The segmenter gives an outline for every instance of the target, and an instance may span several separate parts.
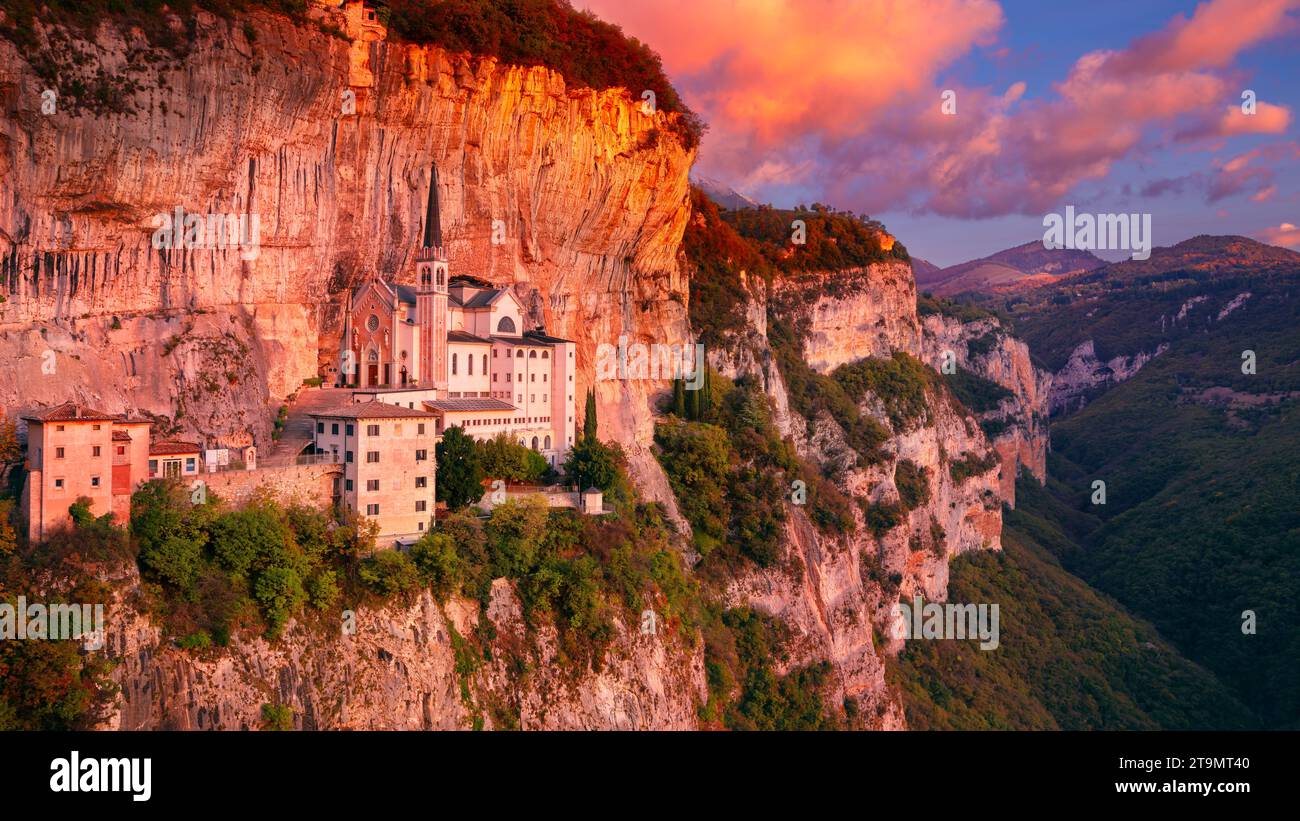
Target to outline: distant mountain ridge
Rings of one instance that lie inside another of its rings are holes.
[[[1038,239],[988,256],[940,269],[928,270],[916,269],[918,287],[940,295],[951,295],[970,291],[994,293],[1049,284],[1075,274],[1091,271],[1106,265],[1106,261],[1087,251],[1072,249],[1046,249]]]
[[[721,181],[714,178],[703,176],[692,176],[692,182],[703,191],[712,200],[725,210],[735,210],[749,208],[758,208],[760,203],[752,198],[740,193]]]
[[[1235,235],[1198,235],[1173,245],[1154,248],[1147,260],[1128,260],[1107,264],[1087,277],[1080,277],[1081,281],[1100,279],[1130,281],[1136,279],[1182,271],[1199,275],[1207,274],[1224,275],[1271,273],[1300,266],[1300,253],[1277,246],[1269,245],[1247,237]]]

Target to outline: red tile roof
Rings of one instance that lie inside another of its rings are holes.
[[[176,441],[159,441],[151,444],[150,449],[150,455],[166,455],[197,454],[201,449],[199,445],[192,443]]]
[[[115,417],[98,410],[73,402],[67,402],[52,408],[35,411],[22,417],[25,421],[42,423],[71,421],[78,422],[103,421],[113,421]]]

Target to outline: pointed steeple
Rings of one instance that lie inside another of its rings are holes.
[[[430,186],[424,227],[423,248],[428,249],[437,249],[442,247],[442,240],[440,220],[440,211],[436,164],[431,166]]]

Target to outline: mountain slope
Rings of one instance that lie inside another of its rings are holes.
[[[1175,342],[1128,381],[1113,387],[1081,411],[1053,424],[1054,473],[1069,484],[1063,498],[1072,508],[1094,514],[1101,523],[1061,556],[1067,566],[1153,623],[1188,656],[1214,671],[1271,727],[1297,727],[1300,716],[1300,520],[1300,324],[1300,302],[1287,293],[1256,297],[1232,317]],[[1106,505],[1090,504],[1095,480],[1105,481]],[[1257,374],[1242,373],[1244,350],[1255,352]],[[1247,610],[1258,619],[1257,635],[1242,632]]]
[[[1006,513],[1002,553],[971,553],[953,561],[949,589],[951,601],[999,604],[1001,643],[997,650],[983,651],[971,642],[911,641],[889,672],[903,693],[909,726],[915,729],[1239,729],[1254,726],[1256,720],[1224,684],[1204,669],[1188,661],[1149,625],[1131,617],[1122,607],[1065,570],[1051,551],[1071,542],[1054,519],[1053,502],[1034,482],[1020,481],[1019,507]]]

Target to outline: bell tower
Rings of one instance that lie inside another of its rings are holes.
[[[448,384],[447,370],[448,264],[442,241],[436,164],[431,167],[429,193],[421,247],[416,256],[417,286],[417,319],[420,344],[419,378],[421,387],[434,388],[439,398],[445,398]]]

